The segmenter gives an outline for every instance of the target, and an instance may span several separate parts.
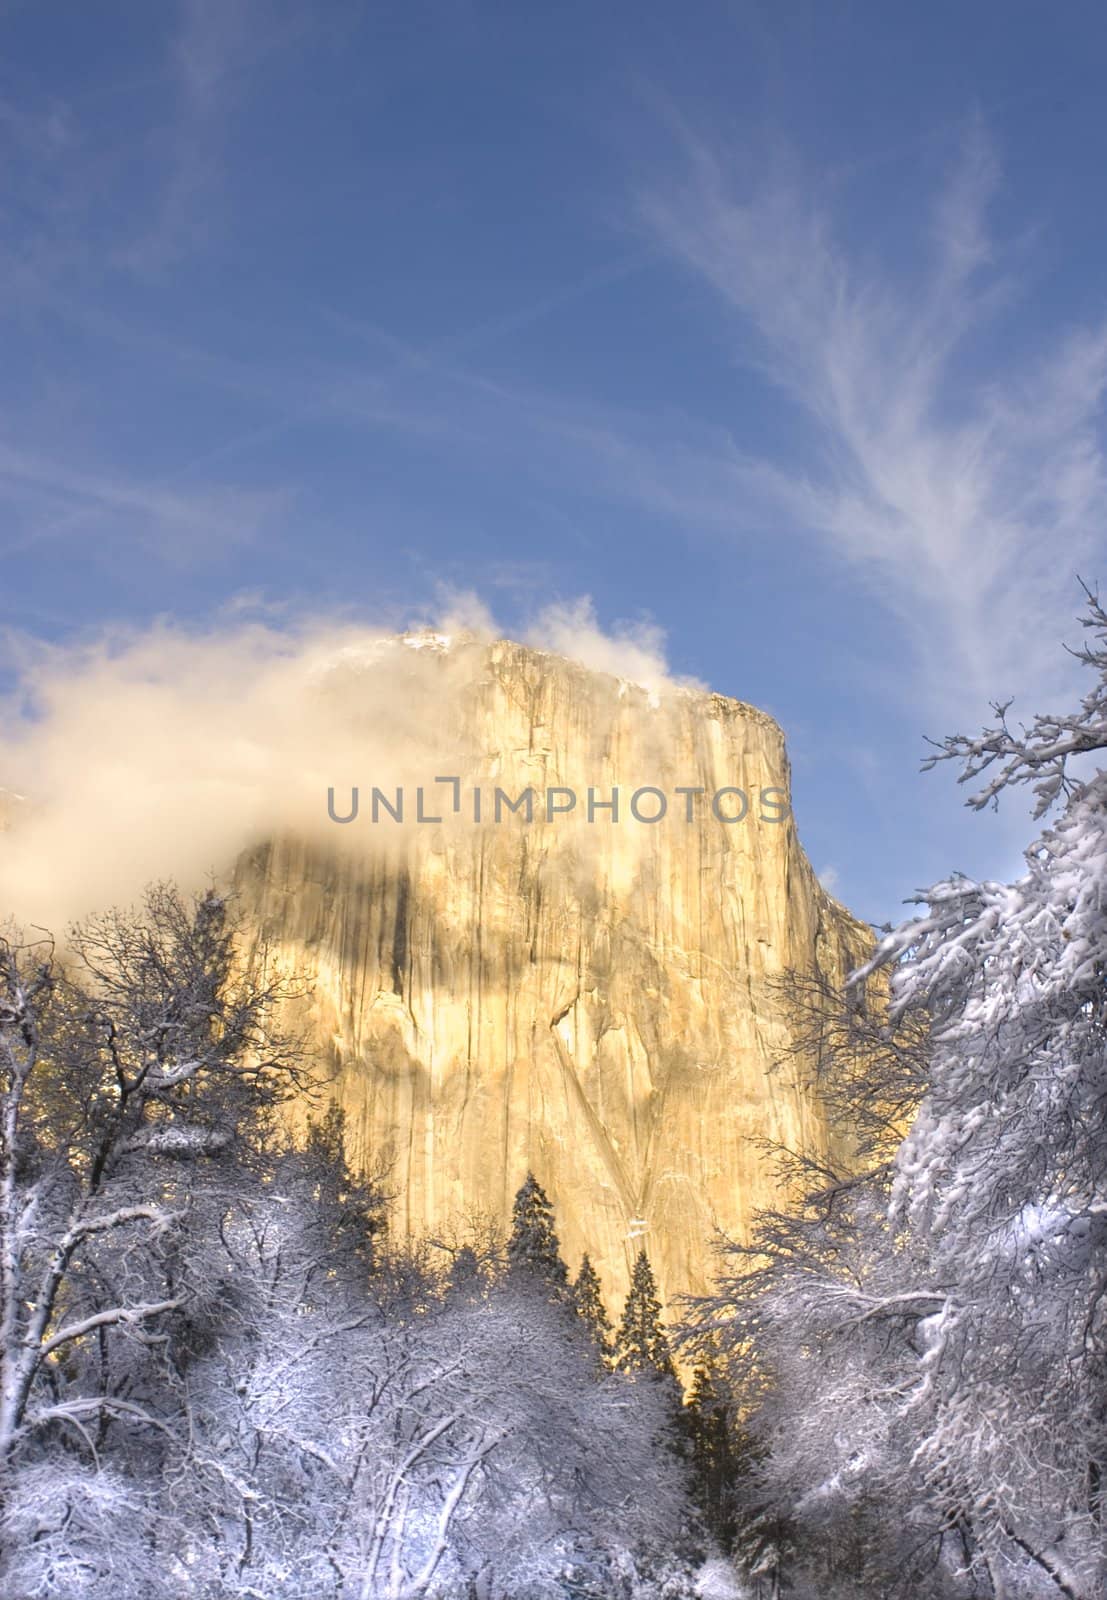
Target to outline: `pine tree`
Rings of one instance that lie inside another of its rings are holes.
[[[655,1279],[645,1251],[641,1250],[634,1264],[630,1288],[616,1340],[616,1365],[619,1370],[675,1380],[675,1374],[670,1347],[661,1319],[661,1308]]]
[[[378,1242],[382,1242],[387,1208],[384,1195],[371,1180],[354,1172],[346,1150],[346,1112],[333,1100],[321,1118],[309,1118],[301,1150],[291,1153],[284,1165],[291,1183],[298,1177],[307,1183],[313,1209],[329,1240],[328,1253],[332,1273],[339,1270],[351,1283],[363,1286],[375,1268]]]
[[[532,1173],[528,1173],[514,1200],[512,1230],[507,1249],[509,1268],[512,1276],[522,1281],[544,1286],[559,1298],[564,1296],[568,1287],[568,1272],[560,1253],[559,1241],[554,1226],[552,1204]]]
[[[482,1267],[476,1252],[471,1245],[465,1244],[454,1255],[448,1273],[449,1292],[455,1301],[461,1301],[472,1304],[480,1300],[484,1287]]]
[[[582,1256],[579,1272],[570,1292],[573,1305],[604,1359],[610,1354],[612,1328],[601,1295],[600,1279],[587,1253]]]
[[[734,1533],[733,1480],[737,1469],[738,1457],[731,1401],[712,1363],[708,1360],[696,1368],[684,1418],[691,1447],[695,1492],[711,1531],[729,1548]]]

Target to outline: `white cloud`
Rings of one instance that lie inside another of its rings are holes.
[[[575,659],[593,670],[626,679],[657,694],[672,683],[664,652],[665,631],[650,621],[620,621],[609,633],[600,627],[591,598],[586,596],[571,601],[551,603],[539,612],[526,632],[526,641],[540,648]],[[695,680],[685,679],[683,683],[691,685]]]
[[[483,639],[495,638],[499,629],[490,609],[480,596],[470,589],[460,589],[447,584],[438,584],[437,589],[437,603],[430,618],[418,620],[425,626],[432,627],[446,635],[461,633],[471,634]]]

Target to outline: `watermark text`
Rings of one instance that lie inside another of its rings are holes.
[[[341,826],[365,819],[373,824],[443,824],[451,814],[479,824],[552,822],[571,815],[588,824],[632,823],[652,826],[669,819],[691,824],[705,817],[727,826],[748,821],[777,825],[785,821],[790,813],[786,789],[776,786],[745,788],[729,784],[710,791],[705,786],[676,786],[670,790],[651,784],[600,789],[590,786],[581,792],[571,786],[527,787],[514,796],[500,786],[465,788],[459,776],[435,776],[432,785],[416,785],[413,791],[402,785],[391,788],[353,786],[345,789],[327,788],[328,819]]]

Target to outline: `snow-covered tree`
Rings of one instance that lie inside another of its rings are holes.
[[[142,1454],[156,1463],[178,1435],[182,1412],[170,1355],[173,1339],[197,1299],[198,1286],[185,1269],[188,1230],[218,1190],[239,1183],[237,1161],[282,1098],[307,1087],[309,1075],[269,1024],[282,984],[237,958],[223,900],[209,893],[192,902],[159,887],[136,914],[109,914],[74,931],[65,963],[47,946],[0,940],[0,1486],[4,1502],[4,1548],[31,1560],[20,1581],[77,1595],[157,1545],[167,1514],[133,1466]],[[50,1469],[57,1492],[36,1502],[26,1489]]]
[[[469,1244],[460,1247],[451,1260],[448,1275],[449,1290],[455,1298],[472,1301],[481,1297],[486,1287],[484,1271],[476,1250]]]
[[[615,1341],[615,1359],[618,1370],[625,1373],[637,1373],[675,1381],[675,1371],[670,1344],[664,1328],[656,1282],[646,1253],[643,1248],[637,1255],[632,1272],[630,1286]]]
[[[583,1253],[577,1276],[570,1289],[573,1307],[584,1324],[601,1357],[606,1359],[610,1352],[612,1333],[611,1324],[603,1301],[600,1278],[587,1253]]]
[[[1020,784],[1034,788],[1036,816],[1057,815],[1025,853],[1026,872],[1011,885],[952,877],[926,892],[923,912],[882,941],[872,966],[892,965],[893,1013],[926,1010],[931,1028],[930,1087],[898,1157],[891,1215],[926,1252],[917,1335],[922,1359],[910,1402],[919,1428],[918,1460],[930,1483],[955,1486],[971,1500],[996,1559],[1029,1558],[1062,1592],[1082,1596],[1100,1593],[1107,1579],[1100,1491],[1107,1462],[1107,865],[1107,776],[1093,761],[1107,746],[1107,614],[1090,594],[1080,658],[1096,679],[1078,709],[1035,717],[1028,727],[1011,729],[1006,706],[997,706],[997,722],[977,737],[953,736],[930,761],[959,760],[965,783],[985,779],[968,803],[979,810]]]
[[[513,1202],[512,1227],[507,1248],[509,1271],[522,1283],[540,1287],[543,1292],[563,1297],[568,1287],[568,1271],[560,1253],[560,1246],[554,1223],[553,1208],[545,1192],[532,1173],[528,1173]]]
[[[257,1115],[309,1078],[267,1029],[277,987],[252,973],[236,974],[223,901],[209,894],[191,905],[169,890],[154,890],[139,916],[112,915],[75,932],[72,964],[63,969],[49,949],[0,940],[0,1365],[0,1466],[35,1429],[126,1411],[108,1394],[66,1398],[63,1379],[76,1351],[101,1344],[105,1329],[139,1336],[158,1327],[182,1302],[170,1281],[150,1292],[150,1272],[108,1273],[102,1262],[109,1249],[164,1270],[167,1240],[186,1214],[194,1171],[230,1148],[245,1116]]]
[[[728,1251],[720,1293],[700,1308],[704,1326],[724,1342],[758,1448],[745,1526],[763,1530],[766,1562],[747,1569],[772,1582],[785,1570],[798,1593],[825,1596],[864,1593],[1097,1597],[1107,1582],[1102,1496],[1107,1454],[1107,776],[1094,759],[1107,745],[1107,614],[1090,595],[1081,658],[1095,681],[1078,708],[1013,729],[1005,706],[981,736],[949,738],[929,761],[960,760],[977,809],[1028,783],[1048,824],[1026,852],[1026,871],[1011,884],[951,877],[921,895],[922,912],[882,940],[829,1032],[837,1040],[820,1078],[862,1131],[851,1167],[794,1163],[790,1176],[805,1180],[795,1206],[762,1217],[750,1246]],[[898,1147],[892,1137],[918,1106]]]

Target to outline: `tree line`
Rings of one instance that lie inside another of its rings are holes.
[[[289,1135],[288,1103],[318,1091],[301,1042],[276,1030],[273,1020],[290,987],[268,969],[264,952],[244,963],[226,900],[211,892],[192,901],[163,886],[136,913],[113,912],[76,929],[63,961],[48,942],[0,941],[0,1592],[8,1599],[166,1600],[178,1596],[266,1600],[599,1597],[689,1596],[712,1539],[697,1493],[697,1456],[646,1254],[638,1257],[620,1326],[611,1330],[596,1272],[586,1256],[570,1283],[548,1198],[531,1174],[521,1184],[504,1246],[468,1243],[444,1256],[428,1242],[401,1249],[389,1238],[384,1185],[350,1170],[339,1109],[322,1108],[299,1139]]]

